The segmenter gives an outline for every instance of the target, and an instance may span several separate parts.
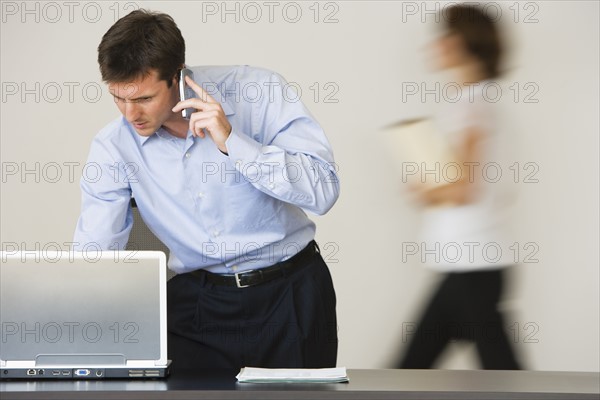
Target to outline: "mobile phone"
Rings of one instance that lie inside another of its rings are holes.
[[[196,97],[195,92],[186,84],[185,79],[186,76],[193,80],[194,78],[193,72],[189,69],[183,68],[180,73],[179,83],[180,99],[181,101]],[[189,119],[192,113],[196,111],[194,108],[187,108],[182,110],[182,115],[184,119]]]

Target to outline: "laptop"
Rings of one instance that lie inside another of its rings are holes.
[[[0,251],[0,379],[54,379],[161,378],[168,375],[170,362],[167,358],[166,286],[166,258],[163,252],[145,251],[98,251],[80,252],[31,251],[16,252]]]

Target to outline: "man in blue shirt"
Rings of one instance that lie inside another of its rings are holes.
[[[191,68],[195,79],[186,81],[198,97],[180,102],[178,76],[185,63],[185,42],[175,23],[169,15],[137,10],[117,21],[104,35],[97,51],[101,73],[122,115],[101,130],[92,143],[87,165],[94,165],[94,177],[84,175],[81,180],[82,208],[74,239],[80,250],[92,244],[103,249],[124,249],[133,223],[130,198],[134,196],[141,216],[152,231],[170,250],[169,267],[179,274],[168,282],[169,356],[176,367],[335,367],[337,351],[336,297],[329,272],[314,241],[315,227],[303,210],[324,215],[339,197],[339,184],[331,148],[321,128],[283,78],[272,71],[244,66]],[[189,120],[182,117],[184,107],[195,110]]]

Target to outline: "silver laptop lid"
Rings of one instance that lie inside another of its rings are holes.
[[[127,251],[79,252],[43,252],[0,252],[0,368],[27,368],[41,366],[67,366],[137,367],[162,366],[167,365],[166,288],[166,259],[162,252]]]

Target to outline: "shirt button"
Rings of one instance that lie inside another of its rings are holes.
[[[192,155],[188,152],[186,153],[185,154],[185,158],[190,158],[191,156]]]
[[[213,232],[213,236],[218,237],[220,234],[221,233],[217,230],[216,230],[214,231]]]
[[[205,197],[204,193],[200,192],[197,194],[198,199],[199,198],[203,198]]]
[[[235,164],[237,167],[241,167],[242,163],[242,161],[243,160],[240,159],[236,160]]]
[[[268,185],[269,189],[273,190],[275,188],[275,184],[273,183],[271,183]]]
[[[238,269],[239,268],[235,265],[232,267],[232,271],[236,272]]]

